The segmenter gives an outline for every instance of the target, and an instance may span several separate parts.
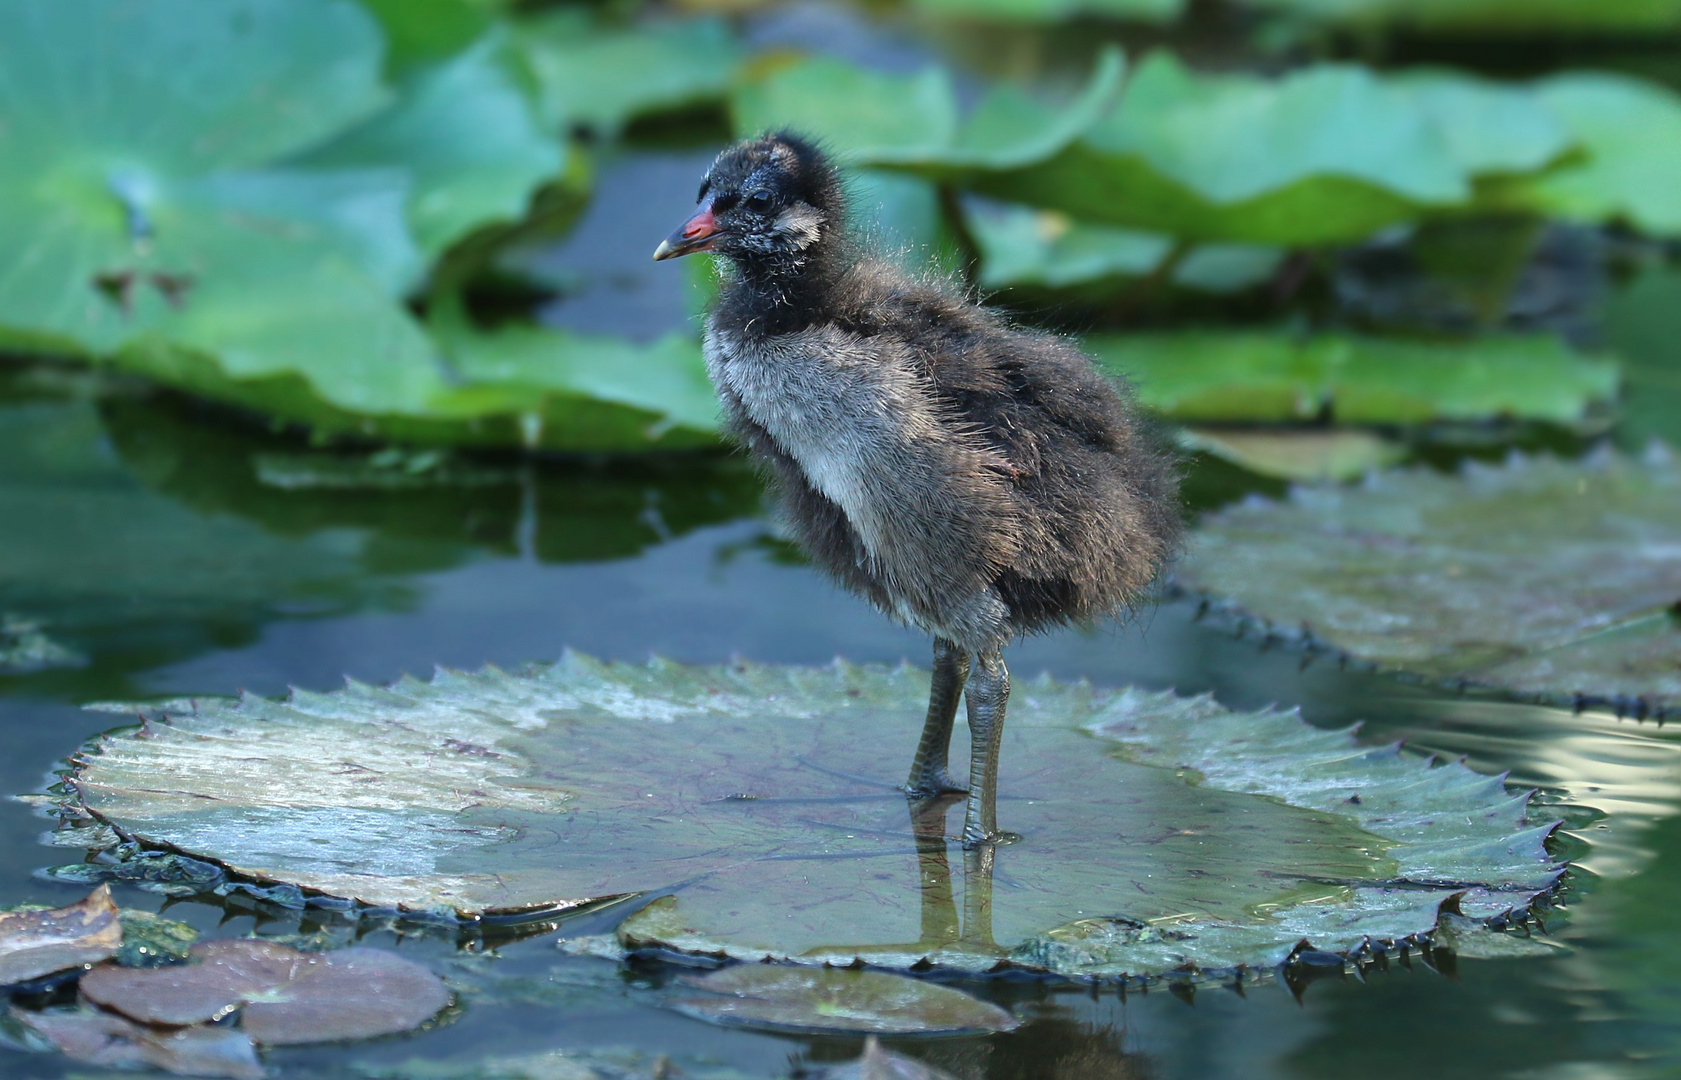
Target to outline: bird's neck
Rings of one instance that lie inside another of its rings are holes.
[[[734,274],[725,287],[722,301],[740,313],[744,324],[750,323],[769,332],[786,332],[824,319],[834,304],[842,280],[856,258],[851,251],[838,245],[820,242],[800,252],[780,253],[733,261]]]

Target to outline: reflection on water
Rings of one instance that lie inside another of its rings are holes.
[[[482,460],[476,481],[355,490],[264,483],[261,463],[308,464],[309,448],[149,398],[66,385],[13,370],[0,414],[0,608],[36,617],[88,657],[85,667],[0,677],[1,780],[12,790],[35,789],[55,759],[108,721],[74,703],[118,696],[331,687],[342,673],[380,680],[441,662],[464,667],[553,657],[565,643],[604,657],[638,661],[654,650],[690,662],[718,662],[737,652],[767,661],[822,663],[838,652],[860,661],[926,660],[924,638],[892,627],[791,559],[758,516],[758,486],[735,458],[706,457],[635,466]],[[1333,727],[1366,719],[1365,739],[1406,741],[1536,786],[1565,820],[1578,865],[1546,926],[1568,953],[1543,960],[1459,960],[1450,977],[1416,963],[1314,982],[1299,1003],[1282,987],[1198,988],[1191,1003],[1161,987],[1127,994],[1002,981],[981,989],[1033,1021],[1008,1037],[894,1042],[893,1047],[965,1077],[1130,1078],[1415,1077],[1422,1064],[1439,1077],[1660,1077],[1681,1073],[1681,933],[1672,912],[1681,877],[1681,743],[1674,728],[1532,706],[1448,696],[1237,640],[1171,604],[1128,629],[1072,632],[1025,643],[1011,655],[1016,671],[1214,693],[1231,707],[1300,702],[1309,721]],[[653,1007],[664,973],[557,955],[544,939],[508,944],[490,964],[499,974],[552,994],[473,998],[457,1023],[415,1038],[361,1047],[288,1051],[274,1059],[286,1077],[351,1077],[354,1064],[615,1045],[711,1058],[768,1076],[795,1054],[830,1061],[857,1055],[857,1040],[806,1040],[716,1029]],[[924,937],[984,940],[990,933],[984,856],[946,854],[932,819],[913,815],[915,869],[935,900],[911,914]],[[64,903],[74,891],[28,875],[65,855],[34,845],[42,823],[16,805],[0,809],[0,902]],[[295,929],[262,916],[187,902],[169,913],[221,934]],[[63,1063],[0,1049],[0,1076],[62,1077]],[[1669,371],[1675,335],[1650,334],[1640,364]],[[1681,311],[1674,281],[1645,310]],[[157,897],[124,887],[123,903],[157,908]],[[399,944],[390,931],[376,930],[373,943]]]

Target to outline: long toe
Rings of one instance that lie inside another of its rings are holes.
[[[903,789],[908,795],[925,798],[948,794],[968,794],[968,786],[953,779],[944,768],[913,776]]]

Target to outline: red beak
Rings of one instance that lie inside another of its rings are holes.
[[[710,201],[704,205],[687,221],[658,246],[653,256],[656,261],[678,257],[694,252],[708,250],[714,237],[718,234]]]

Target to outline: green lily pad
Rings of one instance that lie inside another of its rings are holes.
[[[290,372],[338,407],[374,413],[415,409],[441,380],[423,334],[393,297],[419,276],[420,262],[403,216],[407,174],[396,169],[323,172],[281,167],[276,163],[374,115],[388,100],[379,82],[379,30],[357,6],[335,0],[231,0],[208,13],[190,0],[130,5],[111,0],[23,0],[0,9],[0,64],[10,75],[0,95],[0,226],[12,242],[13,269],[0,284],[0,341],[40,349],[116,356],[157,378],[173,373],[146,370],[161,341],[213,357],[227,379],[248,380]]]
[[[502,34],[492,34],[451,58],[408,75],[400,89],[398,100],[384,112],[298,160],[308,167],[340,170],[403,169],[413,178],[408,201],[409,222],[423,255],[430,259],[477,228],[522,219],[535,188],[564,171],[563,143],[540,128],[534,107],[517,77],[514,60]]]
[[[82,901],[59,909],[0,912],[0,985],[22,982],[52,973],[102,961],[116,955],[123,941],[123,928],[108,886],[101,885]]]
[[[968,212],[966,220],[982,259],[979,284],[986,288],[1033,286],[1054,289],[1118,279],[1140,279],[1159,274],[1169,283],[1195,291],[1225,293],[1241,291],[1272,279],[1285,254],[1281,249],[1257,245],[1205,244],[1180,254],[1172,237],[1161,234],[1077,221],[1060,212],[1009,205]]]
[[[1186,0],[916,0],[916,6],[932,14],[944,17],[1001,22],[1057,23],[1084,16],[1150,23],[1165,23],[1175,21],[1185,12]]]
[[[1464,77],[1441,75],[1390,80],[1357,66],[1323,65],[1298,70],[1279,79],[1194,73],[1170,53],[1155,52],[1140,62],[1117,106],[1059,155],[1032,168],[978,178],[978,187],[1000,197],[1065,211],[1090,221],[1154,230],[1185,238],[1285,245],[1322,244],[1361,239],[1389,224],[1471,203],[1476,175],[1530,170],[1562,154],[1572,143],[1569,134],[1541,101]]]
[[[1101,335],[1085,339],[1089,351],[1107,368],[1130,378],[1144,403],[1172,417],[1189,421],[1296,421],[1320,419],[1326,413],[1346,424],[1397,423],[1503,417],[1571,424],[1585,420],[1591,406],[1614,397],[1620,376],[1614,360],[1580,355],[1550,335],[1491,336],[1463,342],[1427,342],[1325,334],[1304,339],[1248,332],[1186,332],[1173,334]]]
[[[1577,0],[1242,0],[1247,5],[1309,21],[1353,28],[1403,27],[1414,32],[1451,35],[1526,37],[1557,34],[1622,33],[1681,28],[1681,3],[1676,0],[1607,0],[1590,4]]]
[[[1264,621],[1280,639],[1341,651],[1388,668],[1448,683],[1485,685],[1545,700],[1661,713],[1681,707],[1681,615],[1681,474],[1668,451],[1658,447],[1642,461],[1603,451],[1581,462],[1515,458],[1502,467],[1471,464],[1455,477],[1420,469],[1376,476],[1358,489],[1296,488],[1285,502],[1253,501],[1219,511],[1196,532],[1180,572],[1181,581],[1233,612]]]
[[[580,11],[550,11],[520,25],[518,44],[537,82],[543,119],[554,128],[580,124],[611,136],[632,119],[655,111],[685,108],[724,100],[744,52],[726,23],[718,19],[699,19],[623,28],[598,26]]]
[[[1016,88],[1004,84],[990,88],[966,116],[960,112],[955,84],[947,69],[932,66],[908,76],[869,71],[829,58],[812,58],[772,70],[762,77],[742,84],[731,101],[735,129],[744,136],[788,126],[823,138],[851,164],[916,168],[939,176],[962,170],[1008,170],[1045,160],[1067,146],[1110,108],[1120,87],[1124,66],[1120,52],[1110,47],[1102,52],[1086,87],[1060,111],[1043,104]]]
[[[509,326],[490,333],[440,319],[436,332],[464,382],[453,394],[437,401],[440,415],[456,409],[466,416],[498,413],[521,424],[521,438],[528,446],[578,451],[716,446],[718,426],[716,395],[706,374],[698,342],[686,335],[671,334],[650,343],[529,326]]]
[[[699,994],[678,999],[670,1006],[681,1012],[719,1024],[780,1030],[858,1032],[885,1034],[948,1034],[1012,1031],[1022,1023],[1008,1011],[951,987],[882,972],[827,968],[795,968],[767,965],[738,965],[690,980],[688,986]]]
[[[1258,474],[1292,480],[1353,480],[1373,470],[1398,463],[1407,455],[1406,447],[1368,431],[1344,429],[1298,430],[1201,428],[1184,430],[1178,440],[1184,448],[1208,453]]]
[[[976,971],[1007,963],[1065,973],[1278,962],[1305,935],[1328,947],[1428,933],[1442,899],[1470,889],[1486,914],[1525,906],[1557,876],[1519,796],[1458,766],[1436,767],[1306,726],[1292,714],[1232,714],[1205,699],[1023,681],[1014,698],[1004,757],[1002,821],[1024,837],[977,864],[950,839],[945,804],[911,807],[893,785],[924,709],[928,676],[912,669],[620,666],[575,656],[519,676],[493,670],[321,694],[297,691],[285,702],[200,700],[148,725],[147,736],[111,735],[73,776],[80,805],[127,836],[217,862],[243,877],[388,907],[475,914],[551,911],[632,893],[683,886],[621,927],[626,944],[739,956],[898,967],[935,963]],[[1169,943],[1150,952],[1109,951],[1106,960],[1066,964],[1044,939],[1059,927],[1091,918],[1174,928]]]
[[[381,24],[387,40],[387,67],[402,71],[420,65],[435,63],[464,50],[491,28],[495,15],[511,6],[511,0],[358,0]]]
[[[1681,168],[1681,96],[1658,84],[1617,75],[1580,73],[1559,76],[1540,82],[1535,91],[1539,99],[1558,114],[1585,152],[1581,159],[1516,185],[1516,202],[1539,212],[1593,222],[1622,221],[1651,234],[1669,236],[1681,234],[1681,194],[1673,180]]]

